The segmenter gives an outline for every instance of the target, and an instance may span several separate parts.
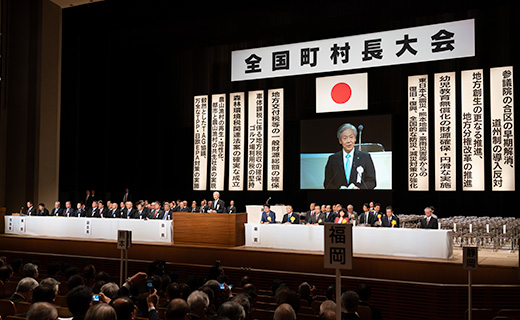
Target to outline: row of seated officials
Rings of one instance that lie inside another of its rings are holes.
[[[202,320],[206,319],[225,320],[248,320],[257,319],[294,320],[299,319],[320,320],[332,320],[336,319],[335,286],[330,286],[326,291],[326,296],[317,296],[315,287],[303,281],[296,290],[291,289],[280,280],[273,281],[271,291],[262,293],[271,297],[259,295],[251,277],[245,275],[240,281],[240,288],[232,288],[223,268],[216,264],[209,272],[207,277],[192,277],[185,283],[179,281],[179,276],[176,272],[167,273],[163,262],[153,262],[147,273],[139,272],[127,279],[121,287],[112,281],[106,272],[97,272],[93,265],[86,266],[82,274],[76,267],[69,267],[63,272],[52,272],[58,270],[49,265],[47,276],[40,280],[37,264],[27,263],[17,272],[8,264],[5,257],[0,257],[0,294],[6,295],[0,302],[0,316],[4,319],[52,320],[67,318],[78,320],[115,320],[127,319]],[[379,309],[368,304],[371,292],[368,286],[360,285],[356,291],[347,291],[342,287],[342,294],[341,298],[343,319],[382,319]],[[6,292],[7,286],[14,278],[21,278],[16,284],[14,292]],[[266,299],[275,303],[265,303]],[[311,313],[301,311],[310,309]]]

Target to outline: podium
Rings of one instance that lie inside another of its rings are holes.
[[[241,246],[245,244],[245,223],[247,223],[247,213],[230,214],[212,213],[197,213],[173,212],[173,240],[174,244],[183,244],[202,245],[221,246],[226,247]]]

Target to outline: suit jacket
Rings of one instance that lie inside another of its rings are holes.
[[[154,210],[149,214],[150,219],[162,219],[164,216],[164,210],[160,209],[158,210]]]
[[[61,207],[59,208],[53,208],[50,215],[53,216],[61,216],[63,215],[63,211]]]
[[[190,212],[190,208],[186,206],[182,208],[179,208],[178,212]]]
[[[236,208],[235,206],[231,206],[227,208],[225,212],[228,213],[236,213],[237,211],[236,212]]]
[[[306,214],[304,222],[306,223],[313,224],[317,223],[318,219],[318,214],[317,216],[315,212],[313,215],[312,211],[309,210]]]
[[[289,222],[292,224],[299,224],[300,222],[300,216],[297,214],[293,212],[291,215],[291,218],[289,218],[289,214],[288,213],[284,214],[282,221],[282,223],[285,223]]]
[[[75,217],[84,217],[86,216],[86,212],[85,209],[81,208],[83,209],[79,209],[74,212],[75,213]]]
[[[382,227],[392,227],[392,221],[394,220],[396,221],[396,225],[395,223],[394,228],[398,228],[399,226],[399,218],[394,215],[391,216],[391,218],[387,218],[389,217],[385,214],[386,215],[382,216]]]
[[[132,208],[132,212],[130,214],[130,218],[133,219],[140,219],[145,220],[149,218],[147,211],[143,209],[140,213],[137,209]]]
[[[34,206],[32,207],[27,209],[26,215],[31,216],[33,216],[37,215],[37,211]]]
[[[375,168],[372,160],[370,154],[356,149],[352,160],[352,168],[350,174],[350,178],[348,184],[346,178],[344,166],[343,151],[341,150],[329,156],[325,170],[324,189],[338,189],[343,186],[347,187],[352,183],[361,189],[374,189],[376,186],[376,181]],[[362,168],[361,182],[358,182],[358,168]]]
[[[207,213],[208,211],[208,206],[206,205],[199,207],[199,212],[202,213]]]
[[[427,219],[425,216],[424,220],[420,220],[420,228],[427,229],[438,229],[438,220],[432,216],[431,215],[429,223],[427,223]]]
[[[326,214],[322,212],[320,212],[319,216],[318,214],[317,223],[320,225],[324,225],[324,224],[326,221]]]
[[[76,212],[74,208],[66,208],[64,209],[63,210],[63,216],[67,217],[67,210],[69,211],[68,214],[69,217],[75,217]]]
[[[333,212],[331,211],[328,216],[327,218],[327,214],[326,212],[324,213],[325,217],[325,222],[334,222],[336,217],[339,215],[335,212]]]
[[[214,210],[218,213],[223,213],[226,208],[225,206],[225,202],[223,200],[219,199],[217,200],[215,200],[212,204],[211,208],[207,209],[210,210]]]
[[[261,222],[268,223],[276,223],[276,215],[273,211],[269,211],[268,215],[264,210],[262,213]],[[268,219],[269,218],[271,219]]]
[[[86,216],[86,217],[91,218],[91,217],[96,218],[101,218],[99,208],[95,207],[97,208],[90,208],[87,213]]]
[[[171,209],[167,211],[163,211],[161,215],[158,219],[165,220],[172,220],[172,215],[173,211]]]
[[[87,196],[89,197],[85,196],[85,207],[87,208],[91,208],[92,206],[92,202],[93,204],[94,199],[92,195]]]
[[[191,207],[190,208],[190,212],[193,213],[197,213],[201,212],[200,209],[201,211],[200,207],[196,206],[195,208]]]
[[[38,216],[49,216],[49,211],[45,208],[42,210],[38,210]]]
[[[19,302],[27,302],[24,297],[20,295],[15,292],[11,296],[8,300],[12,301],[15,305],[16,307]]]
[[[368,215],[368,222],[366,218],[366,213],[364,212],[359,215],[359,219],[358,219],[360,224],[368,224],[372,225],[377,221],[377,217],[373,214],[369,212]]]
[[[104,207],[103,209],[99,209],[99,211],[100,217],[107,218],[109,218],[111,213],[110,214],[110,210],[108,208]]]

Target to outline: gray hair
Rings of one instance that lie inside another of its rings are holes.
[[[51,277],[49,277],[40,281],[40,285],[41,285],[47,286],[58,292],[60,283],[59,281]]]
[[[105,303],[101,303],[95,305],[88,310],[86,314],[84,319],[87,320],[116,320],[117,318],[115,309],[110,305]]]
[[[30,263],[26,263],[23,268],[23,272],[24,276],[36,277],[36,276],[38,273],[38,266],[34,264]]]
[[[295,320],[296,318],[296,314],[294,310],[290,304],[284,303],[277,307],[274,313],[274,317],[272,318],[275,320]]]
[[[24,293],[34,289],[39,285],[37,281],[34,278],[30,277],[25,277],[19,281],[16,288],[16,292],[20,293]]]
[[[327,301],[323,301],[320,305],[319,311],[319,315],[320,315],[324,314],[327,310],[335,312],[336,310],[336,304],[334,301],[330,300],[325,300]]]
[[[354,133],[354,136],[358,137],[357,136],[357,128],[353,125],[349,123],[345,123],[338,128],[337,133],[337,138],[340,139],[341,139],[341,136],[342,132],[348,129],[352,129]]]
[[[27,320],[43,320],[41,319],[49,320],[53,320],[58,319],[58,313],[55,307],[49,303],[45,302],[38,302],[33,304],[30,308],[27,313]]]
[[[105,284],[100,288],[100,292],[104,294],[106,296],[112,299],[115,296],[119,289],[119,287],[116,283],[112,282],[110,282]]]
[[[190,312],[194,313],[198,313],[203,311],[203,310],[208,308],[210,303],[208,295],[204,292],[199,290],[195,290],[188,296],[187,301],[188,304],[190,308]]]

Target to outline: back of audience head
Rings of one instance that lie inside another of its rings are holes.
[[[371,287],[366,284],[360,284],[356,290],[357,295],[358,294],[360,302],[361,301],[368,301],[371,295]]]
[[[240,304],[244,309],[246,316],[246,318],[249,318],[249,314],[251,310],[251,302],[249,298],[249,296],[244,293],[238,293],[233,297],[231,301],[234,301]]]
[[[298,313],[300,308],[300,298],[298,294],[294,291],[284,286],[282,286],[277,289],[275,298],[276,300],[276,304],[279,305],[286,303],[290,304],[296,313]]]
[[[4,266],[0,267],[0,281],[2,281],[4,283],[10,280],[14,274],[14,272],[11,266],[7,265],[2,265]]]
[[[311,295],[311,287],[308,282],[303,282],[299,285],[298,290],[298,292],[301,298],[304,299],[308,299]]]
[[[38,302],[32,304],[27,313],[27,320],[54,320],[58,319],[58,313],[55,307],[49,303],[45,302]]]
[[[335,297],[336,293],[336,289],[335,285],[330,285],[326,290],[326,294],[327,300],[329,300],[336,301]],[[342,295],[346,290],[347,289],[343,286],[341,286],[340,290]]]
[[[55,279],[56,278],[49,277],[40,281],[40,285],[45,285],[50,287],[54,289],[55,293],[55,295],[58,295],[60,282]]]
[[[275,311],[274,314],[273,320],[296,320],[296,314],[294,310],[291,305],[285,303],[278,306]]]
[[[55,299],[55,289],[50,287],[51,286],[43,285],[39,285],[33,290],[32,301],[33,303],[38,302],[44,302],[53,303]]]
[[[209,307],[210,303],[210,301],[208,295],[204,292],[199,290],[194,290],[189,296],[187,300],[190,309],[190,313],[200,317],[203,318]]]
[[[101,287],[100,292],[102,293],[107,297],[111,299],[116,295],[119,289],[119,287],[116,283],[112,282],[110,282],[105,284]]]
[[[31,277],[35,279],[38,279],[39,276],[38,267],[36,264],[30,263],[28,263],[24,265],[23,269],[23,273],[24,277]]]
[[[356,312],[359,304],[359,297],[357,293],[353,291],[346,291],[346,292],[342,294],[341,299],[342,307],[345,309],[347,313],[351,313]]]
[[[336,304],[334,301],[330,300],[326,300],[320,304],[319,315],[320,319],[325,320],[333,320],[337,317],[335,317],[336,313]]]
[[[26,278],[21,279],[18,283],[15,291],[24,297],[26,301],[28,301],[32,299],[33,290],[39,285],[37,281],[33,278],[29,277],[24,277]]]
[[[87,311],[84,320],[117,320],[117,317],[116,312],[114,308],[108,304],[102,303],[100,303],[95,305]]]
[[[85,282],[82,276],[78,274],[75,274],[68,279],[68,284],[67,282],[68,290],[70,291],[75,288],[77,287],[85,284]]]
[[[116,318],[119,320],[129,320],[135,318],[135,309],[134,304],[129,297],[119,297],[121,298],[117,298],[112,304],[112,308],[113,307],[116,313]]]
[[[227,301],[220,306],[217,312],[218,316],[222,316],[227,318],[230,320],[243,320],[246,318],[246,314],[244,308],[238,302],[232,301]]]
[[[68,307],[70,311],[74,317],[83,317],[86,313],[90,306],[92,301],[92,289],[84,285],[80,285],[69,291],[66,298]]]
[[[190,309],[187,302],[185,300],[181,299],[174,299],[168,303],[165,315],[165,319],[168,320],[187,320],[191,317],[189,317]]]
[[[246,275],[241,278],[240,283],[242,288],[248,284],[252,284],[253,282],[253,278],[251,276],[247,275]]]

